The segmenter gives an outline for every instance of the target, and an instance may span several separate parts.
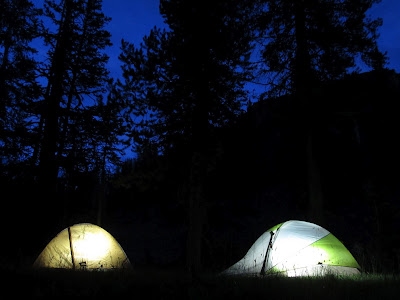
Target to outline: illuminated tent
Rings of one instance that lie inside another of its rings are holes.
[[[347,249],[335,236],[325,229],[317,225],[302,221],[296,221],[292,220],[277,225],[268,230],[258,238],[242,259],[223,272],[223,274],[230,275],[253,275],[280,274],[291,277],[300,276],[317,276],[330,274],[343,275],[348,275],[359,274],[359,265],[352,255]]]
[[[122,248],[112,235],[100,227],[92,224],[85,223],[81,224],[76,224],[63,230],[55,237],[51,240],[38,257],[34,263],[33,267],[44,268],[88,269],[106,269],[125,268],[130,266],[130,262]]]

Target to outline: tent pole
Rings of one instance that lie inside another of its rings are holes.
[[[75,264],[74,255],[72,242],[71,233],[70,227],[68,227],[68,230],[69,242],[71,255],[72,263],[73,270],[75,270]]]
[[[272,241],[274,234],[271,230],[270,232],[270,236],[271,234],[270,240],[268,244],[264,259],[262,267],[260,274],[262,276],[266,275],[265,274],[265,267],[266,263],[270,248],[272,248]]]

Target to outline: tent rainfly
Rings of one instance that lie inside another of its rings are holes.
[[[37,268],[50,268],[81,269],[107,269],[126,268],[130,266],[130,262],[122,248],[112,235],[100,227],[89,223],[84,223],[80,224],[76,224],[63,230],[55,237],[47,245],[35,261],[33,266]]]
[[[258,238],[242,259],[226,270],[221,274],[230,275],[254,275],[281,274],[288,277],[305,276],[321,276],[329,274],[342,275],[347,275],[360,274],[360,266],[349,251],[335,236],[325,229],[318,225],[302,221],[291,220],[277,225],[268,230]]]

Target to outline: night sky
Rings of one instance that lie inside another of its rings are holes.
[[[371,8],[370,13],[372,17],[381,17],[383,20],[383,24],[379,31],[380,32],[379,45],[380,49],[388,52],[389,62],[388,68],[397,70],[395,71],[400,73],[400,1],[396,0],[384,0],[380,3]]]
[[[110,58],[108,66],[112,77],[116,78],[121,76],[120,62],[118,58],[120,51],[121,40],[124,39],[136,45],[140,44],[144,36],[149,34],[150,30],[155,26],[163,28],[168,27],[164,23],[162,17],[159,12],[159,0],[133,0],[129,1],[123,0],[103,0],[103,11],[105,15],[112,18],[111,22],[107,25],[106,29],[111,33],[113,46],[109,47],[106,51]],[[383,20],[383,25],[380,29],[379,47],[383,51],[387,51],[389,59],[389,63],[388,68],[393,69],[400,73],[400,0],[383,0],[382,2],[372,7],[370,11],[371,18],[381,17]],[[43,0],[33,0],[34,4],[39,7],[43,6]],[[42,55],[45,56],[45,50],[39,49]]]
[[[159,11],[159,0],[103,0],[103,11],[105,15],[112,18],[106,29],[112,34],[111,41],[113,45],[105,50],[109,57],[108,69],[114,79],[120,78],[122,73],[121,68],[121,64],[118,58],[120,52],[121,40],[124,39],[132,43],[136,46],[139,46],[144,36],[149,34],[151,29],[155,26],[162,28],[167,28]],[[384,0],[372,7],[370,11],[371,18],[382,17],[383,23],[379,30],[380,35],[379,42],[380,50],[386,51],[389,59],[388,68],[393,69],[400,73],[400,0]],[[38,45],[35,48],[39,50],[39,60],[45,58],[47,50]],[[37,7],[42,7],[44,0],[32,0]],[[125,158],[135,156],[131,151],[127,151]],[[259,92],[260,87],[249,85],[250,90],[256,89]]]
[[[120,52],[121,39],[124,39],[138,46],[141,43],[144,36],[149,34],[150,30],[155,26],[162,28],[167,28],[159,11],[159,0],[134,0],[130,1],[120,0],[103,0],[103,11],[105,15],[112,18],[107,27],[111,34],[113,46],[107,49],[107,53],[110,57],[109,64],[109,69],[113,78],[117,78],[121,76],[120,62],[118,59]],[[388,68],[393,69],[400,73],[400,0],[384,0],[379,4],[373,6],[370,11],[371,18],[379,17],[383,19],[383,24],[379,30],[380,35],[379,42],[380,50],[386,51],[389,58],[389,63]],[[126,151],[125,158],[136,156],[132,151]],[[250,89],[257,89],[262,88],[251,85]]]
[[[145,35],[147,35],[154,26],[161,27],[166,27],[159,12],[159,0],[134,0],[130,1],[120,0],[103,0],[103,12],[112,19],[107,28],[112,33],[113,46],[106,51],[110,57],[109,68],[113,77],[117,77],[121,74],[120,65],[118,58],[121,38],[137,45],[139,45]],[[371,7],[370,14],[372,18],[381,17],[383,20],[383,24],[379,31],[381,35],[379,39],[379,46],[382,51],[387,51],[389,59],[389,63],[388,68],[393,69],[400,73],[400,0],[383,0],[381,3]]]
[[[109,47],[105,52],[110,56],[108,67],[113,78],[117,78],[121,76],[121,65],[119,59],[121,40],[124,39],[139,46],[144,36],[149,34],[150,30],[155,26],[163,28],[168,27],[164,23],[162,17],[159,12],[159,0],[133,0],[129,1],[123,0],[103,0],[103,11],[105,15],[112,18],[111,22],[107,25],[106,29],[111,33],[113,46]],[[388,68],[393,69],[400,73],[400,0],[384,0],[372,7],[370,11],[371,18],[381,17],[383,20],[383,24],[379,31],[380,34],[379,43],[380,50],[387,51],[389,59]],[[42,8],[44,0],[33,0],[34,5]],[[46,50],[39,47],[39,56],[45,57]]]
[[[121,40],[124,39],[136,45],[134,46],[139,46],[144,36],[149,34],[151,29],[155,26],[161,28],[168,27],[164,23],[162,17],[159,12],[159,0],[133,0],[129,1],[123,0],[103,0],[103,11],[105,15],[112,18],[112,19],[106,28],[112,35],[111,40],[114,45],[106,50],[110,58],[109,63],[109,69],[111,73],[111,76],[115,78],[121,75],[120,61],[118,59],[120,52]]]

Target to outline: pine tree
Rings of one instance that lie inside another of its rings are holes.
[[[320,165],[317,159],[315,143],[318,138],[316,132],[320,125],[317,120],[319,113],[315,107],[313,89],[319,87],[320,83],[341,78],[357,66],[357,58],[361,58],[366,65],[375,69],[382,69],[386,62],[386,55],[380,52],[377,45],[378,34],[377,29],[382,23],[381,19],[372,20],[366,16],[368,9],[380,0],[276,0],[266,1],[260,0],[264,6],[257,21],[260,31],[261,52],[263,64],[260,68],[262,73],[270,76],[272,80],[268,82],[270,89],[264,96],[275,96],[285,94],[291,94],[296,97],[299,119],[299,126],[303,128],[305,138],[308,182],[309,211],[308,216],[310,221],[323,224],[323,198],[320,169]]]
[[[361,58],[366,65],[373,68],[383,68],[387,57],[378,50],[377,41],[378,35],[377,30],[382,23],[381,19],[372,19],[367,16],[367,11],[372,5],[380,2],[382,0],[299,0],[279,0],[265,1],[261,0],[263,8],[259,15],[257,22],[260,33],[261,53],[264,66],[260,66],[262,73],[272,76],[270,95],[275,95],[295,92],[300,93],[310,88],[313,84],[323,81],[342,78],[346,74],[357,66],[357,58]]]
[[[252,36],[250,6],[249,1],[190,1],[166,0],[160,2],[160,10],[171,31],[163,31],[156,28],[146,37],[139,48],[127,42],[123,42],[120,58],[123,63],[124,82],[120,84],[125,98],[131,105],[130,115],[134,116],[131,120],[134,141],[140,146],[146,144],[152,149],[155,145],[159,152],[166,154],[178,148],[184,147],[190,154],[185,162],[189,166],[188,175],[188,235],[187,264],[190,272],[197,272],[201,265],[201,249],[203,225],[206,211],[205,179],[214,147],[212,143],[215,128],[224,125],[239,114],[247,96],[243,88],[246,79],[250,77],[249,68],[246,58],[250,52]]]
[[[61,170],[71,176],[76,172],[84,170],[91,170],[99,157],[90,155],[93,149],[99,128],[93,126],[103,126],[96,121],[97,105],[101,105],[103,94],[109,80],[106,64],[109,58],[103,52],[105,48],[110,45],[110,33],[103,29],[110,19],[104,16],[101,10],[101,0],[65,0],[59,1],[45,0],[45,14],[52,22],[56,28],[55,33],[48,27],[44,34],[44,40],[49,47],[48,56],[49,63],[45,65],[42,72],[47,81],[47,85],[43,97],[43,109],[38,127],[39,141],[33,159],[39,158],[40,180],[50,194],[55,195],[57,186],[57,178]]]
[[[6,163],[9,172],[11,166],[22,163],[26,164],[27,158],[30,154],[32,140],[30,128],[32,127],[31,119],[34,112],[33,101],[39,97],[39,87],[36,81],[36,74],[35,72],[37,64],[33,56],[37,51],[30,46],[30,42],[38,36],[40,22],[39,21],[40,10],[35,9],[31,1],[25,0],[12,1],[10,0],[2,0],[0,3],[0,164]],[[13,177],[10,173],[8,177]]]

